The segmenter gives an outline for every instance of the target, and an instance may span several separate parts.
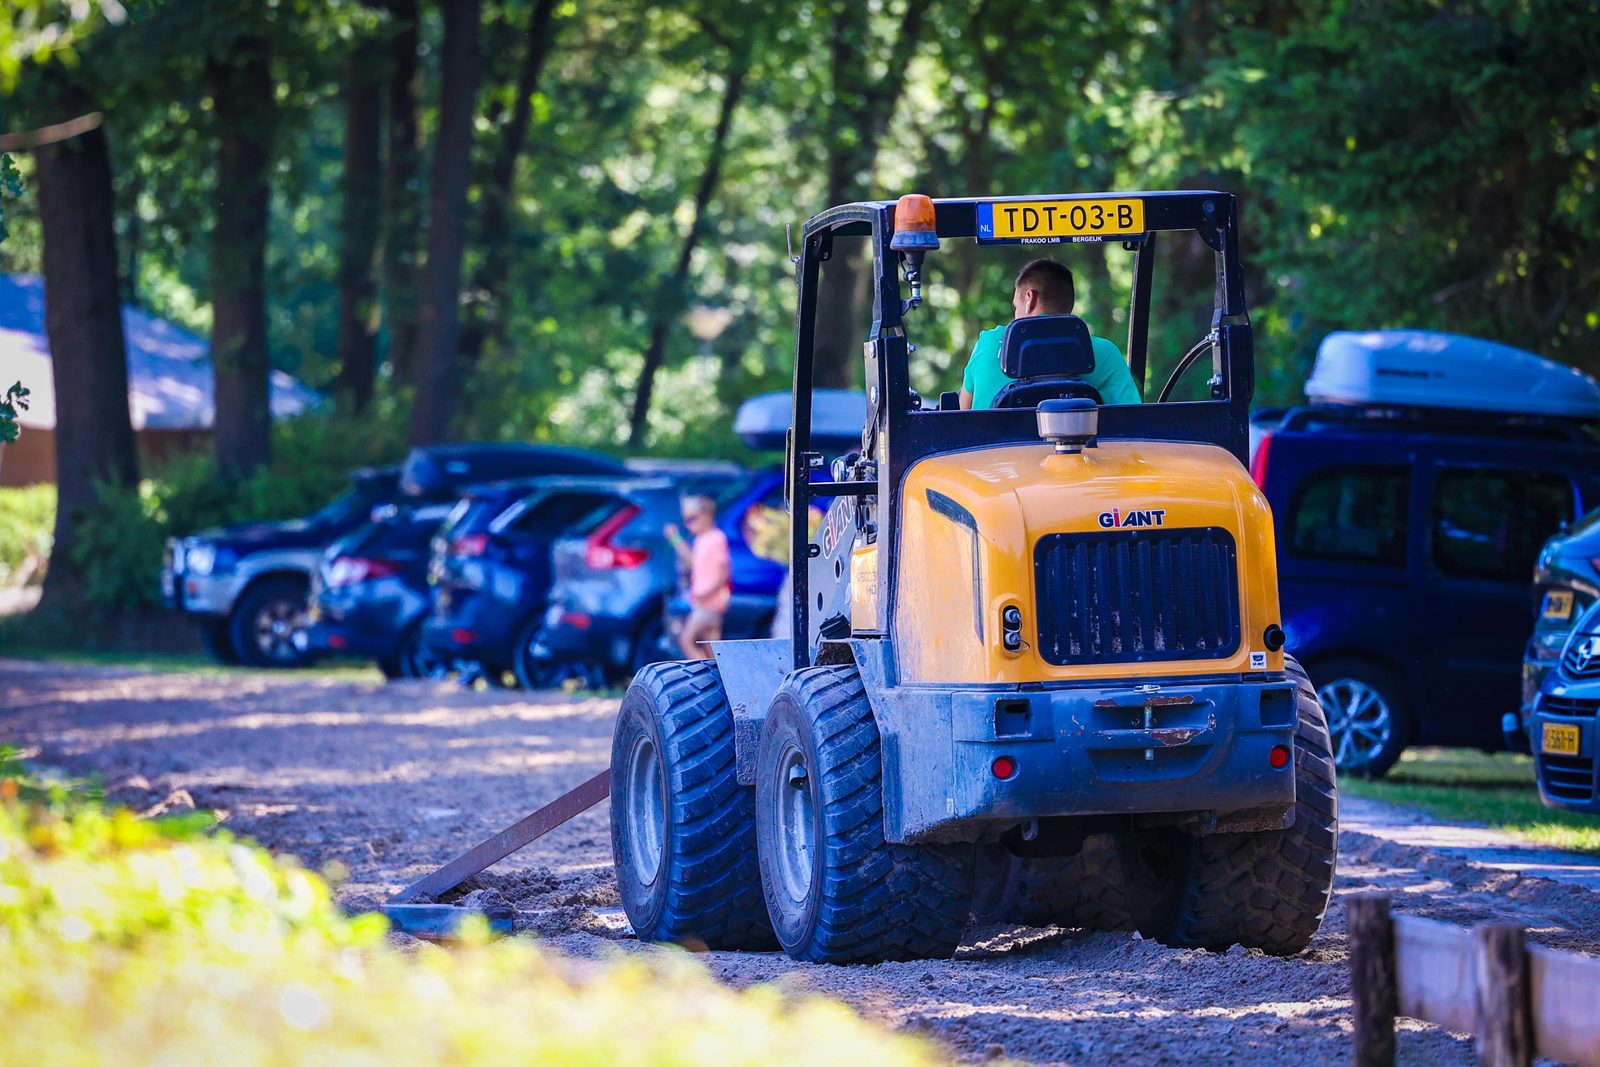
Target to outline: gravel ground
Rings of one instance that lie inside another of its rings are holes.
[[[423,683],[384,685],[256,673],[189,675],[0,660],[0,739],[43,763],[103,777],[112,798],[142,811],[205,806],[222,812],[230,827],[341,878],[340,900],[355,908],[372,907],[400,886],[596,773],[607,763],[615,700],[555,694],[482,693]],[[1089,1063],[1115,1056],[1130,1062],[1348,1062],[1350,1057],[1344,895],[1380,887],[1396,895],[1396,910],[1461,923],[1498,919],[1524,923],[1543,944],[1600,952],[1600,894],[1357,833],[1342,834],[1337,895],[1322,931],[1305,954],[1283,960],[1236,948],[1223,955],[1167,949],[1132,935],[1002,927],[974,929],[954,960],[846,968],[796,964],[780,954],[708,953],[703,958],[713,974],[735,986],[767,981],[841,997],[871,1019],[932,1035],[958,1059],[976,1061],[999,1055],[1040,1063]],[[605,805],[600,805],[477,880],[517,908],[519,928],[574,957],[641,950],[618,918]],[[1401,1063],[1473,1063],[1469,1038],[1403,1019],[1399,1041]]]

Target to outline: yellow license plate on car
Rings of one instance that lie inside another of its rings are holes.
[[[1548,754],[1571,755],[1578,755],[1580,750],[1580,735],[1578,726],[1549,723],[1545,723],[1543,727],[1541,751]]]
[[[1107,237],[1143,235],[1145,226],[1142,200],[1126,199],[1000,202],[978,205],[978,240],[1051,243],[1070,238],[1094,240]]]
[[[1569,591],[1560,591],[1552,590],[1545,593],[1542,609],[1542,618],[1549,620],[1564,620],[1571,617],[1574,605],[1574,594]]]

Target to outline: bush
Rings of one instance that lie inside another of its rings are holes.
[[[0,1062],[72,1064],[230,1061],[239,1064],[376,1063],[732,1064],[870,1062],[888,1067],[936,1062],[924,1042],[878,1031],[835,1002],[787,997],[770,986],[735,992],[715,983],[690,957],[671,950],[584,964],[561,960],[520,939],[406,953],[387,944],[382,917],[342,915],[324,879],[225,833],[210,833],[205,815],[148,821],[105,807],[75,786],[39,782],[0,750],[0,994]]]
[[[30,558],[42,562],[48,559],[53,538],[56,504],[55,486],[41,485],[22,488],[0,489],[0,586],[12,584]]]
[[[307,416],[278,424],[275,428],[273,465],[236,484],[220,477],[210,454],[194,454],[170,462],[135,489],[102,487],[99,503],[79,516],[74,528],[73,561],[83,575],[89,603],[109,616],[159,604],[158,576],[165,539],[223,525],[298,517],[312,512],[348,488],[351,469],[396,460],[404,453],[402,426],[395,420],[370,419],[359,422]]]

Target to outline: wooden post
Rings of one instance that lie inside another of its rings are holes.
[[[1392,1067],[1395,1061],[1395,1020],[1398,1010],[1394,933],[1388,896],[1381,894],[1362,894],[1346,898],[1346,915],[1350,941],[1354,1039],[1353,1062],[1357,1067]]]
[[[1473,929],[1473,969],[1476,985],[1476,1038],[1477,1060],[1482,1067],[1529,1067],[1533,1057],[1530,984],[1524,928],[1513,924],[1484,924]]]

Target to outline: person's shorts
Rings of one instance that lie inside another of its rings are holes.
[[[712,611],[701,608],[692,608],[685,627],[699,639],[705,641],[715,641],[721,639],[724,617],[724,613]]]

